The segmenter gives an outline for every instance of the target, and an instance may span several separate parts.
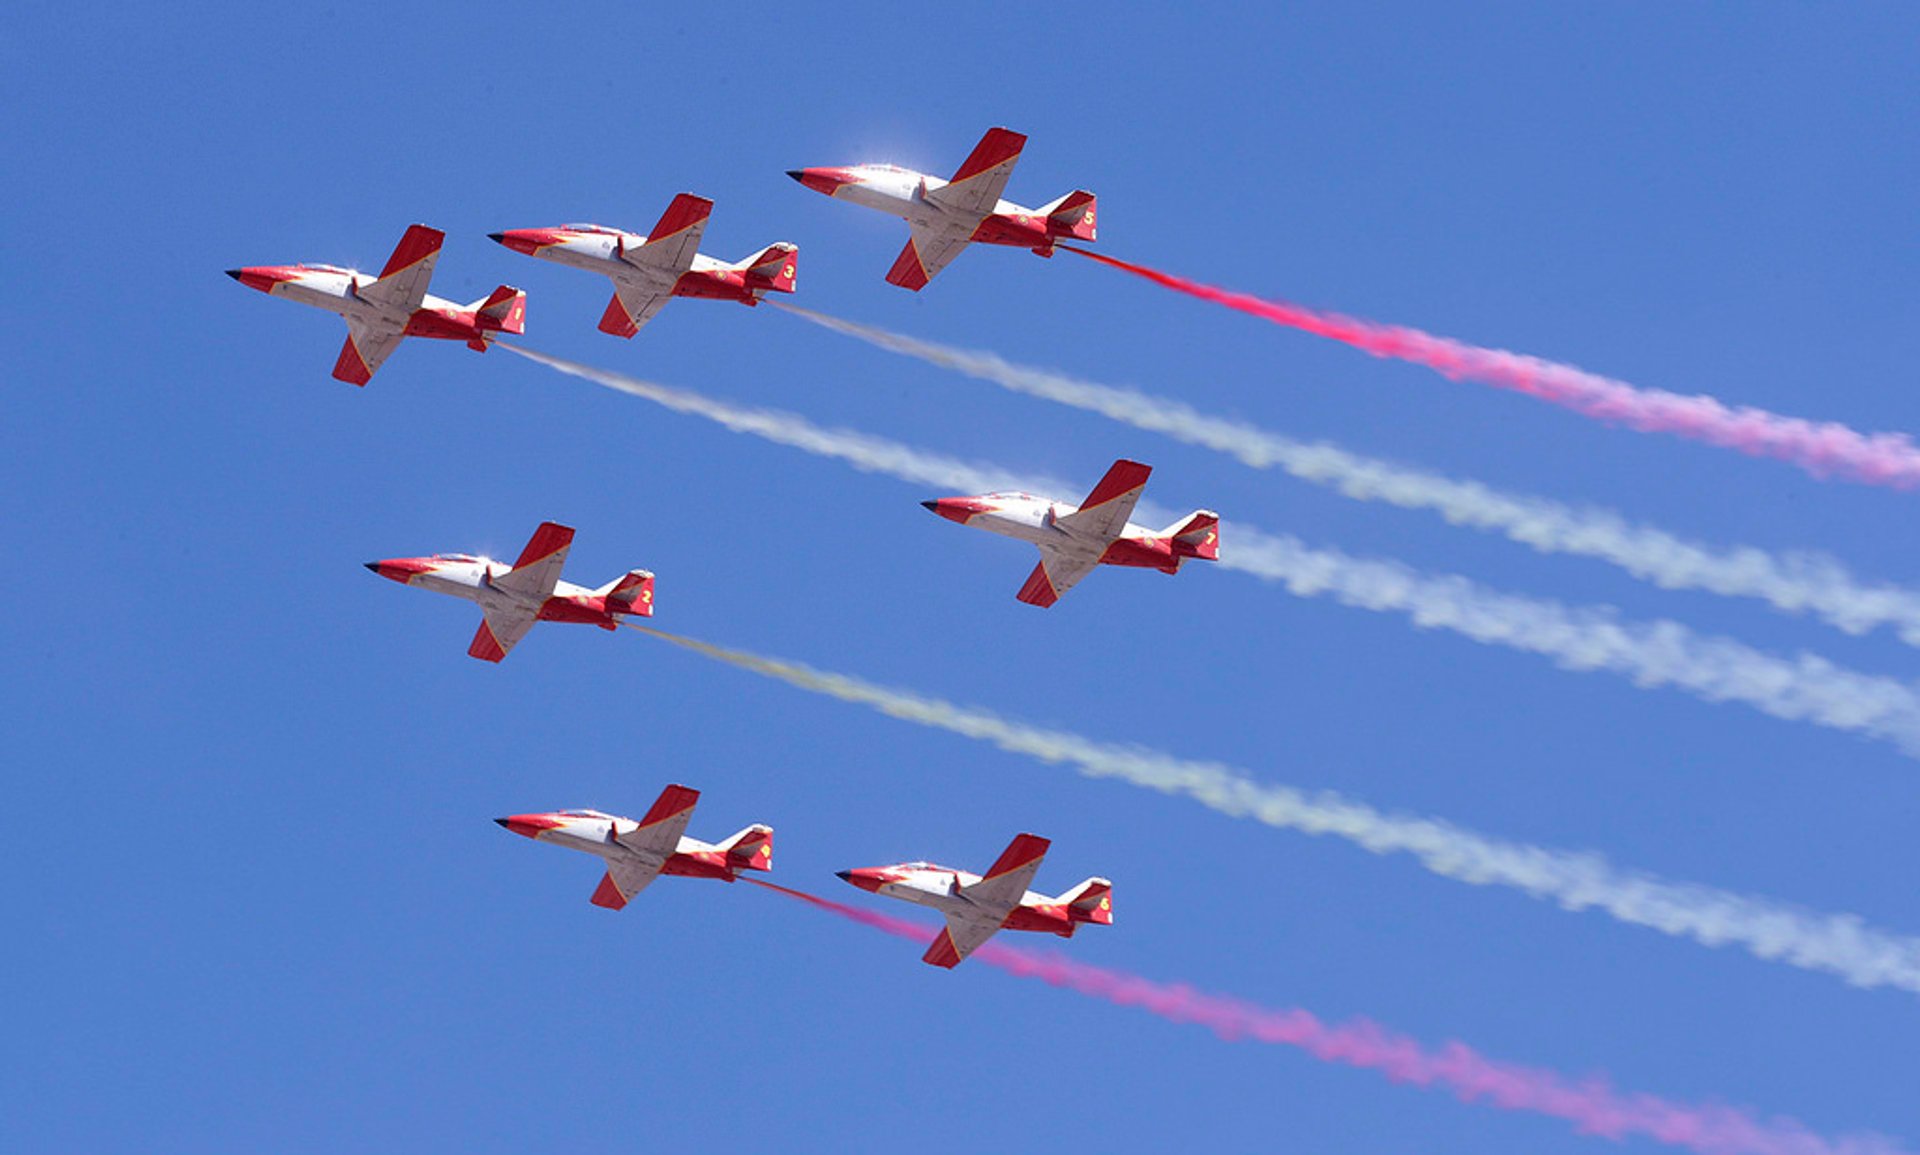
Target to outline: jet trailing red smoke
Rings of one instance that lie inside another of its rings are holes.
[[[1862,433],[1842,424],[1793,418],[1750,407],[1733,408],[1707,395],[1688,396],[1634,386],[1566,365],[1512,352],[1483,348],[1405,327],[1381,324],[1219,288],[1069,245],[1060,247],[1170,289],[1345,344],[1377,356],[1423,364],[1453,379],[1469,379],[1549,401],[1596,419],[1641,431],[1664,433],[1792,463],[1813,475],[1906,490],[1920,486],[1920,451],[1904,433]]]
[[[1497,1061],[1455,1041],[1433,1048],[1361,1018],[1331,1025],[1300,1008],[1270,1008],[1069,960],[1058,954],[1040,954],[989,942],[970,957],[1018,977],[1031,978],[1120,1006],[1139,1008],[1171,1022],[1204,1025],[1225,1041],[1244,1040],[1295,1047],[1324,1062],[1376,1071],[1395,1082],[1448,1090],[1461,1101],[1566,1120],[1583,1133],[1617,1140],[1637,1136],[1708,1155],[1902,1155],[1904,1149],[1893,1141],[1869,1134],[1827,1138],[1788,1118],[1761,1119],[1740,1108],[1676,1103],[1651,1095],[1619,1091],[1598,1075],[1576,1081],[1554,1071]],[[933,932],[919,924],[866,911],[758,879],[742,879],[884,932],[925,944]]]

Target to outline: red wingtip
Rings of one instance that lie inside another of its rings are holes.
[[[573,528],[551,522],[542,522],[512,567],[517,569],[539,561],[569,546],[575,534]]]
[[[623,909],[627,902],[612,878],[609,871],[603,878],[589,900],[594,905],[613,910]]]
[[[1002,127],[995,127],[989,129],[951,179],[954,184],[969,179],[1020,155],[1027,140],[1026,136]]]
[[[383,279],[434,255],[441,247],[445,237],[442,231],[420,224],[414,224],[409,228],[380,274]]]
[[[359,386],[365,386],[371,379],[372,374],[350,334],[346,339],[332,371],[332,377]]]
[[[1033,864],[1044,858],[1050,848],[1050,840],[1027,833],[1021,833],[1016,836],[982,878],[989,879]]]
[[[910,239],[886,275],[885,281],[915,291],[923,289],[930,279],[926,272],[914,242]]]
[[[1018,601],[1044,608],[1052,607],[1058,600],[1059,596],[1047,571],[1045,561],[1041,560],[1036,566],[1016,596]]]
[[[948,969],[955,967],[963,960],[955,946],[947,929],[943,928],[939,934],[922,957],[925,963]]]
[[[713,207],[711,200],[688,193],[681,193],[676,196],[652,231],[648,234],[647,243],[651,244],[695,226],[708,218]]]
[[[1119,497],[1146,484],[1152,472],[1151,466],[1121,458],[1114,463],[1082,504],[1080,509],[1090,509]]]
[[[668,785],[640,822],[641,827],[650,826],[691,809],[697,805],[700,796],[698,791],[678,784]]]

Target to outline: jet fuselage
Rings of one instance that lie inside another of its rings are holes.
[[[688,270],[670,277],[647,265],[624,260],[621,253],[640,250],[649,238],[606,226],[583,224],[549,228],[516,229],[490,235],[501,244],[517,252],[565,266],[597,273],[614,279],[649,284],[657,291],[683,297],[729,300],[754,306],[771,285],[763,279],[750,277],[745,269],[696,253]]]
[[[403,335],[462,341],[481,351],[499,334],[483,325],[478,310],[427,294],[418,307],[410,311],[389,307],[360,295],[356,290],[378,278],[355,270],[325,265],[294,265],[290,266],[260,266],[229,270],[229,275],[242,284],[271,295],[326,310],[346,318],[362,320],[377,328],[402,330]]]
[[[975,242],[1029,248],[1050,256],[1057,237],[1046,216],[1024,206],[998,198],[991,213],[979,213],[948,208],[925,194],[948,185],[946,179],[890,165],[871,164],[841,167],[820,167],[795,170],[788,174],[809,189],[901,218],[917,228],[933,229],[943,226],[964,226],[972,230],[969,239]]]
[[[962,917],[994,914],[971,901],[962,889],[980,882],[982,876],[932,863],[919,862],[882,867],[860,868],[838,872],[836,876],[869,892],[937,909],[943,913]],[[1006,929],[1045,932],[1071,938],[1075,923],[1068,905],[1053,897],[1028,890],[999,924]]]
[[[1128,522],[1112,541],[1079,537],[1060,520],[1078,511],[1076,506],[1017,492],[1002,492],[973,497],[949,497],[921,503],[924,507],[946,519],[1041,546],[1083,546],[1089,550],[1100,548],[1099,563],[1176,572],[1181,562],[1166,534]]]
[[[629,835],[640,828],[634,820],[592,810],[571,810],[558,812],[517,815],[495,821],[504,828],[534,840],[592,854],[610,863],[631,862],[666,875],[735,881],[740,864],[730,861],[724,848],[682,835],[672,853],[664,855],[654,854],[617,842],[615,835]]]
[[[388,559],[365,564],[368,569],[399,583],[477,602],[488,612],[516,607],[534,612],[540,620],[593,624],[608,630],[616,629],[623,612],[611,607],[608,596],[564,580],[557,581],[551,594],[543,599],[521,595],[493,583],[493,579],[511,571],[511,565],[470,555],[437,555],[429,557]]]

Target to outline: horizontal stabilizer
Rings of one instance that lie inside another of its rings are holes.
[[[771,872],[773,851],[773,829],[761,824],[756,824],[741,831],[719,845],[735,870],[745,869]]]

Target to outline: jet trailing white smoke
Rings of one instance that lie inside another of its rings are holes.
[[[1920,646],[1920,591],[1894,585],[1861,583],[1837,559],[1807,550],[1778,554],[1752,546],[1722,547],[1691,541],[1604,509],[1577,507],[1389,463],[1322,442],[1301,442],[1242,422],[1204,414],[1181,402],[1010,362],[995,354],[930,342],[782,303],[785,311],[866,343],[1026,395],[1057,402],[1234,457],[1254,469],[1274,468],[1352,499],[1436,512],[1450,523],[1501,534],[1541,553],[1580,556],[1604,561],[1656,586],[1762,600],[1782,612],[1813,615],[1852,635],[1887,626],[1909,645]]]
[[[1896,679],[1859,673],[1811,655],[1782,658],[1726,638],[1701,635],[1674,621],[1623,621],[1609,608],[1575,608],[1555,601],[1493,591],[1460,576],[1422,574],[1399,563],[1351,557],[1337,551],[1312,549],[1289,537],[1269,535],[1236,523],[1223,528],[1219,564],[1281,584],[1298,597],[1329,597],[1351,607],[1404,615],[1417,627],[1447,630],[1476,641],[1547,656],[1564,670],[1617,672],[1642,687],[1673,686],[1712,702],[1737,701],[1777,718],[1801,721],[1893,742],[1910,755],[1920,756],[1920,692]],[[798,415],[728,403],[511,346],[502,346],[563,372],[708,419],[729,428],[914,483],[976,492],[1006,489],[1068,493],[1064,485],[942,455],[856,431],[818,427]]]
[[[1467,884],[1509,887],[1572,911],[1598,909],[1618,920],[1714,947],[1737,945],[1760,958],[1838,976],[1856,987],[1891,987],[1920,994],[1920,940],[1873,928],[1856,915],[1821,913],[1770,900],[1615,867],[1599,854],[1506,841],[1460,828],[1442,819],[1384,812],[1328,790],[1314,793],[1255,780],[1247,771],[1219,763],[1183,759],[1149,748],[1102,743],[1070,732],[1031,726],[990,712],[786,661],[706,643],[629,622],[629,627],[728,665],[910,722],[967,737],[1046,763],[1069,765],[1086,777],[1115,779],[1164,793],[1188,797],[1217,812],[1311,835],[1341,838],[1375,855],[1409,855],[1434,874]]]

